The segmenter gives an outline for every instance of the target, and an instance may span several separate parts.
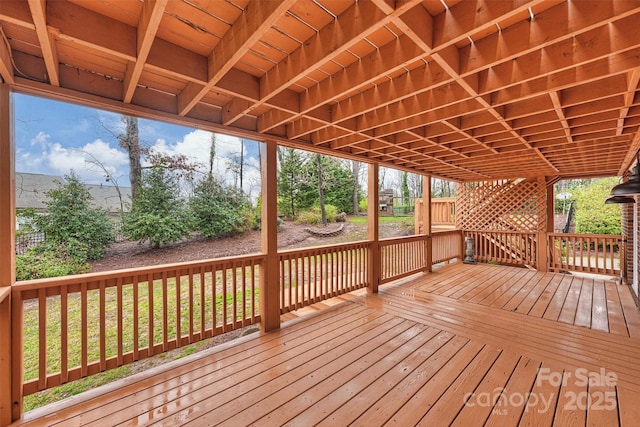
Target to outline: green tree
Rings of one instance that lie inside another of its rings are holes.
[[[410,205],[410,196],[409,183],[408,176],[409,176],[408,172],[404,171],[402,172],[401,185],[401,189],[402,195],[403,205],[407,206]]]
[[[130,212],[124,215],[123,228],[123,233],[133,240],[144,241],[149,241],[153,247],[157,248],[166,243],[179,240],[189,235],[190,229],[190,223],[184,201],[178,197],[179,187],[177,180],[170,171],[160,166],[156,166],[144,171],[137,198]]]
[[[300,205],[303,209],[307,209],[319,203],[318,183],[319,181],[319,172],[321,170],[325,205],[334,205],[339,212],[353,213],[353,194],[354,182],[353,173],[351,167],[348,163],[336,158],[322,155],[320,157],[321,165],[320,169],[317,163],[311,162],[305,166],[304,173],[305,179],[301,186],[301,201]]]
[[[305,178],[306,176],[304,168],[307,158],[304,152],[290,148],[282,147],[278,149],[279,166],[278,177],[278,208],[287,218],[295,218],[300,210],[310,206],[305,204],[302,198],[302,190],[305,184]]]
[[[92,196],[87,189],[72,171],[71,174],[64,177],[64,182],[57,182],[58,187],[46,193],[47,198],[45,202],[47,214],[35,217],[36,228],[45,233],[47,245],[62,246],[66,252],[82,263],[88,259],[97,259],[103,257],[106,249],[114,240],[113,226],[105,210],[91,206]]]
[[[248,199],[240,189],[229,187],[223,187],[212,175],[208,175],[205,179],[198,183],[189,202],[189,207],[193,223],[193,229],[200,232],[205,237],[227,236],[241,233],[247,230],[248,223],[246,219],[250,205]]]
[[[621,210],[619,205],[608,205],[604,204],[605,199],[609,196],[611,188],[619,182],[616,178],[605,178],[601,179],[595,179],[590,183],[575,189],[576,211],[575,215],[576,227],[576,233],[591,234],[621,234]]]

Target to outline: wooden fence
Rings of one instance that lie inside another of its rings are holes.
[[[432,225],[456,225],[455,213],[455,204],[456,198],[432,198],[431,201],[431,207]]]
[[[547,235],[549,252],[549,270],[554,271],[573,271],[614,275],[619,275],[621,271],[621,260],[624,260],[624,247],[621,235],[609,235],[548,233]]]
[[[384,239],[379,242],[380,248],[380,252],[381,272],[380,283],[386,283],[422,271],[427,271],[429,267],[427,261],[427,248],[428,238],[424,235],[388,239]]]
[[[247,256],[20,282],[9,288],[0,288],[0,317],[13,316],[11,350],[15,359],[24,361],[24,377],[17,376],[14,388],[27,395],[214,336],[259,322],[259,296],[260,270],[266,260],[264,255]],[[539,248],[537,234],[497,231],[453,230],[379,241],[379,263],[381,284],[431,269],[432,264],[463,258],[463,236],[474,237],[475,258],[482,262],[535,266]],[[370,285],[372,243],[368,241],[279,252],[280,304],[283,313]],[[619,274],[624,247],[620,236],[576,235],[549,233],[544,244],[549,250],[549,270],[554,271],[579,271],[604,274]],[[0,338],[4,344],[9,339],[0,332]],[[25,354],[23,348],[38,350]]]
[[[462,234],[460,230],[452,230],[432,233],[431,242],[432,250],[431,261],[432,265],[444,262],[449,262],[455,259],[460,259],[463,257]]]
[[[12,287],[14,314],[13,335],[23,337],[25,347],[38,349],[35,354],[16,355],[18,360],[24,360],[25,376],[21,391],[26,395],[138,360],[258,322],[260,318],[258,301],[259,267],[264,261],[264,255],[256,255],[171,265],[20,282]],[[22,346],[14,346],[13,352],[22,352]]]
[[[367,271],[368,265],[369,242],[352,243],[311,248],[288,250],[279,253],[280,281],[280,301],[281,313],[285,313],[347,292],[366,287],[368,283]]]

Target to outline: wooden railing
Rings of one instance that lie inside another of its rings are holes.
[[[455,198],[432,198],[431,201],[431,209],[432,225],[455,225]]]
[[[428,270],[427,259],[426,260],[428,238],[424,235],[418,235],[415,236],[387,239],[380,240],[380,282],[381,284],[419,272]]]
[[[432,249],[431,262],[433,265],[444,262],[448,262],[454,259],[461,259],[463,255],[463,249],[462,244],[463,238],[461,230],[451,230],[432,233],[431,240]]]
[[[12,337],[21,337],[23,343],[11,340],[13,359],[24,361],[24,378],[17,378],[13,388],[27,395],[195,342],[260,321],[259,300],[260,269],[265,263],[266,255],[238,257],[20,282],[11,287],[0,288],[0,306],[7,308],[6,300],[11,302],[11,310],[5,309],[0,314],[21,320],[12,322]],[[499,231],[452,230],[435,233],[431,236],[419,235],[378,241],[380,284],[429,270],[430,265],[464,257],[463,236],[473,236],[476,261],[535,266],[538,247],[537,234]],[[373,243],[368,241],[278,252],[281,314],[345,293],[369,286]],[[618,274],[624,247],[619,236],[550,234],[548,235],[549,269],[553,271],[580,271],[605,274]],[[23,353],[23,348],[36,350]],[[0,336],[3,343],[9,338]]]
[[[13,335],[23,337],[25,348],[38,349],[32,354],[24,354],[24,378],[21,392],[26,395],[119,366],[258,322],[260,318],[258,301],[259,267],[264,261],[264,255],[255,255],[152,267],[20,282],[12,287],[14,318],[25,320],[13,323]]]
[[[558,233],[548,233],[549,263],[549,271],[574,271],[601,274],[619,275],[621,270],[621,261],[624,257],[624,246],[620,235],[569,234]]]
[[[526,266],[535,267],[537,262],[537,254],[538,246],[536,233],[531,233],[500,231],[464,230],[464,237],[473,237],[474,245],[475,260],[482,262],[493,262],[507,265]]]
[[[366,287],[368,283],[367,272],[368,265],[369,241],[336,245],[292,250],[279,252],[280,284],[280,301],[281,313],[285,313],[347,292]]]

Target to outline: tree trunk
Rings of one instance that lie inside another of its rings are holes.
[[[210,143],[209,164],[209,177],[213,177],[213,173],[214,161],[216,153],[216,136],[213,132],[211,138]]]
[[[125,124],[125,134],[119,136],[119,144],[127,151],[129,159],[129,175],[131,187],[131,193],[132,201],[135,202],[141,182],[142,175],[141,158],[141,151],[139,142],[138,117],[122,116],[122,119]]]
[[[323,176],[322,159],[321,154],[317,154],[316,157],[317,161],[318,175],[318,183],[319,201],[321,213],[321,220],[323,225],[326,226],[327,222],[325,206],[324,194],[323,185]]]
[[[360,181],[359,183],[360,167],[360,162],[356,161],[352,161],[352,169],[354,186],[353,189],[353,214],[358,216],[359,210],[359,202],[358,197],[359,189]]]

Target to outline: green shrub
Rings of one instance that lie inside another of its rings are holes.
[[[190,219],[184,206],[183,200],[178,197],[179,187],[175,178],[167,171],[159,167],[155,167],[147,171],[143,178],[141,187],[135,200],[131,211],[124,216],[122,232],[131,240],[148,241],[156,248],[168,242],[177,241],[189,235],[191,227]]]
[[[303,211],[299,213],[296,219],[296,223],[303,224],[316,225],[321,224],[321,212],[319,206],[313,206],[311,209]],[[337,208],[332,205],[325,205],[325,211],[328,224],[329,222],[335,222],[336,217],[338,213]]]
[[[360,200],[358,204],[359,210],[360,212],[365,213],[368,211],[368,199],[364,198],[365,199]]]
[[[245,232],[249,227],[248,214],[250,205],[247,197],[243,192],[231,187],[226,187],[217,182],[213,177],[209,176],[198,184],[195,189],[194,194],[189,203],[189,207],[193,221],[193,229],[200,232],[205,237],[212,237],[229,236]]]
[[[56,246],[45,243],[29,249],[25,254],[16,256],[16,280],[20,281],[62,276],[85,273],[90,271],[90,265],[71,255],[67,249],[63,246]]]
[[[576,192],[575,198],[577,203],[575,218],[576,224],[576,233],[585,234],[621,234],[621,210],[619,205],[613,204],[606,205],[604,201],[609,196],[611,188],[619,182],[614,178],[604,178],[595,180],[589,185]]]
[[[46,193],[47,198],[45,202],[47,209],[47,215],[34,216],[34,223],[37,229],[45,233],[48,242],[58,247],[65,247],[68,254],[82,262],[88,259],[95,259],[102,258],[106,249],[114,240],[113,226],[105,210],[92,207],[91,203],[92,197],[87,189],[72,172],[70,175],[64,177],[65,183],[58,182],[58,187]]]

